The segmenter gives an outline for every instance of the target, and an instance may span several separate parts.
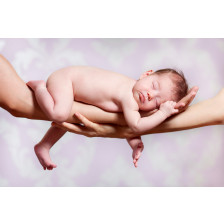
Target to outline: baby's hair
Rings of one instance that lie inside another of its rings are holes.
[[[162,75],[170,75],[170,76],[172,80],[174,85],[174,89],[173,90],[175,98],[174,101],[178,102],[180,100],[185,96],[187,95],[188,91],[188,84],[186,80],[182,71],[181,70],[177,70],[168,68],[164,69],[158,70],[153,74]]]

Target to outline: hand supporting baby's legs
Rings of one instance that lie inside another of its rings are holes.
[[[67,132],[62,129],[55,127],[50,127],[46,134],[45,135],[40,142],[36,145],[35,145],[34,149],[39,161],[45,170],[47,169],[50,170],[57,167],[51,160],[49,152],[51,148],[51,147]]]
[[[132,156],[134,165],[137,169],[137,164],[142,152],[144,148],[143,141],[142,143],[141,136],[137,136],[139,137],[129,138],[126,139],[128,143],[131,147],[133,151]]]

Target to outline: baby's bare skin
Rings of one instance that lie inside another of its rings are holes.
[[[74,66],[55,71],[48,79],[47,84],[43,81],[31,81],[27,83],[34,91],[37,101],[42,109],[51,120],[58,122],[62,122],[66,120],[70,113],[73,101],[78,101],[97,106],[109,112],[123,112],[126,121],[130,128],[137,132],[141,132],[153,128],[161,123],[168,117],[178,112],[175,108],[175,103],[171,101],[173,94],[171,90],[173,85],[171,80],[165,76],[160,77],[155,75],[149,76],[150,73],[143,74],[140,80],[135,80],[123,75],[102,69],[84,66]],[[51,162],[50,156],[46,156],[49,152],[50,148],[44,147],[42,147],[40,143],[35,146],[35,151],[44,168],[53,169],[56,165]],[[133,162],[137,168],[137,163],[143,149],[143,144],[140,137],[135,139],[126,139],[133,150]],[[157,112],[150,116],[141,118],[139,110],[151,111],[158,108]],[[50,140],[52,135],[49,131],[44,138]],[[54,143],[59,139],[55,137]]]

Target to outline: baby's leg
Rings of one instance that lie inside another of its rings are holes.
[[[137,167],[137,163],[140,157],[144,147],[143,143],[141,139],[141,136],[137,136],[139,137],[129,138],[127,138],[127,141],[133,150],[132,156],[134,165],[136,166],[134,167]]]
[[[31,81],[26,84],[31,87],[34,90],[36,99],[39,105],[43,111],[48,117],[49,119],[57,122],[61,122],[66,121],[70,113],[72,106],[74,98],[72,81],[70,79],[67,75],[61,75],[59,73],[53,74],[48,78],[47,85],[46,85],[44,81]]]
[[[45,135],[42,139],[34,148],[36,154],[40,162],[44,169],[45,171],[46,169],[51,170],[57,167],[51,160],[49,153],[51,147],[67,132],[57,127],[50,127],[46,134]]]

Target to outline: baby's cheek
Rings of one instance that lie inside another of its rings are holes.
[[[149,103],[148,101],[148,103],[141,106],[142,108],[139,109],[141,110],[147,111],[151,111],[155,109],[156,109],[156,104],[150,101]]]
[[[153,100],[154,101],[150,101],[149,104],[150,109],[152,110],[156,109],[157,106],[155,101]]]

